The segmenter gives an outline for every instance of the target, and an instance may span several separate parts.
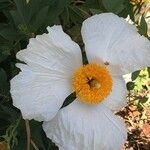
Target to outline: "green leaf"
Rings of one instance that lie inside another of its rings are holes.
[[[133,8],[134,10],[132,3],[131,5],[130,1],[126,1],[123,3],[125,8],[124,7],[123,11],[120,12],[122,13],[117,14],[120,16],[124,18],[127,18],[128,14],[129,15],[131,20],[134,22],[134,15]]]
[[[29,35],[36,29],[35,22],[37,23],[37,18],[38,20],[40,15],[41,18],[40,19],[42,18],[41,13],[44,15],[43,18],[45,18],[45,15],[42,11],[43,7],[43,5],[48,1],[44,0],[43,1],[41,0],[31,0],[27,5],[26,0],[14,0],[14,1],[16,5],[17,9],[12,11],[11,12],[12,17],[16,26],[17,27],[19,28],[21,32],[27,35]],[[41,20],[39,20],[40,23]]]
[[[4,61],[9,55],[10,57],[10,49],[12,48],[9,47],[9,43],[8,45],[1,45],[0,48],[0,62]]]
[[[98,9],[90,9],[90,10],[93,15],[102,13],[102,10]]]
[[[62,108],[67,106],[71,103],[76,99],[76,93],[74,92],[70,94],[65,100],[61,108],[62,110]]]
[[[12,6],[12,3],[14,3],[10,0],[1,0],[0,3],[0,11],[5,10],[11,6]]]
[[[73,25],[75,26],[71,26],[73,27],[68,30],[66,30],[67,34],[68,34],[72,37],[73,41],[74,41],[80,45],[82,48],[83,46],[83,44],[81,34],[81,26],[79,25]]]
[[[45,137],[44,137],[44,133],[42,127],[42,123],[32,120],[33,121],[30,121],[31,132],[32,134],[32,139],[38,147],[39,148],[45,150],[46,150],[46,148],[44,144],[44,138],[47,138]]]
[[[42,122],[40,122],[32,120],[31,122],[30,120],[31,135],[32,133],[32,139],[38,148],[44,150],[52,150],[50,149],[56,150],[54,149],[58,150],[52,141],[46,137],[45,132],[43,130],[42,126]]]
[[[140,70],[136,71],[132,73],[132,77],[131,78],[133,82],[139,75],[140,73]]]
[[[50,20],[55,20],[57,16],[58,18],[58,14],[59,16],[67,6],[68,8],[69,3],[70,5],[70,0],[51,0],[49,4],[49,14],[48,12],[49,16],[48,14]]]
[[[86,3],[87,7],[95,9],[99,9],[99,0],[86,0]]]
[[[147,69],[149,77],[150,79],[150,67],[147,67]]]
[[[4,89],[6,90],[8,87],[7,79],[7,75],[5,71],[1,68],[0,69],[0,89],[3,90],[1,89],[5,90]]]
[[[63,22],[61,22],[63,26],[68,25],[70,25],[69,14],[70,16],[69,12],[68,7],[65,7],[64,11],[62,12],[60,16],[62,21]]]
[[[16,5],[17,9],[12,11],[11,12],[12,17],[16,26],[20,31],[22,33],[30,37],[32,37],[33,34],[38,34],[37,31],[43,31],[49,25],[55,24],[54,23],[58,17],[63,11],[65,7],[69,4],[69,0],[31,0],[27,5],[26,0],[14,0],[14,1]]]
[[[135,83],[133,82],[128,82],[126,85],[128,91],[133,90],[135,86]]]
[[[3,135],[2,136],[6,142],[8,146],[8,149],[12,149],[18,142],[17,137],[18,133],[17,130],[19,125],[21,121],[21,116],[18,117],[20,118],[17,118],[16,122],[15,122],[10,125],[9,126],[7,129],[5,134]]]
[[[20,114],[18,112],[20,111],[15,111],[17,110],[11,107],[10,106],[12,105],[7,105],[5,106],[4,104],[0,104],[0,111],[1,111],[7,115],[8,116],[10,117],[5,117],[5,120],[6,118],[9,122],[14,123],[18,118]]]
[[[36,30],[39,29],[44,22],[47,17],[48,10],[48,6],[46,6],[40,10],[35,17],[36,18],[32,20],[34,20],[32,24],[33,24],[34,29],[36,29]],[[35,31],[35,32],[36,32],[37,31]]]
[[[7,75],[5,71],[1,68],[0,69],[0,102],[3,102],[4,100],[7,101],[9,100],[8,94],[9,86],[9,82],[7,80]]]
[[[125,0],[102,0],[104,6],[108,12],[112,12],[116,14],[118,14],[125,8],[124,4],[123,4]]]
[[[69,9],[70,18],[73,23],[78,24],[82,24],[83,20],[84,22],[84,17],[82,13],[78,10],[76,6],[69,6],[68,11]]]
[[[147,28],[148,30],[147,24],[144,17],[142,15],[140,24],[139,28],[139,32],[142,36],[143,35],[147,37]]]
[[[18,32],[17,29],[14,28],[10,25],[2,25],[4,26],[0,28],[0,36],[1,36],[5,39],[12,41],[16,41],[22,38],[23,37],[21,33]]]
[[[0,136],[4,134],[5,134],[6,129],[7,129],[10,124],[10,121],[8,119],[10,116],[11,115],[7,114],[4,112],[0,110]]]
[[[26,130],[25,125],[25,121],[22,119],[18,127],[16,133],[17,131],[17,137],[18,143],[16,146],[15,144],[13,148],[10,149],[13,150],[26,150],[27,148],[26,149],[27,143]]]
[[[27,4],[25,0],[14,0],[15,4],[16,4],[17,10],[11,11],[12,16],[16,25],[19,25],[20,23],[24,24],[28,26],[29,20],[31,16],[31,15],[30,11],[31,12],[28,8],[27,10]]]

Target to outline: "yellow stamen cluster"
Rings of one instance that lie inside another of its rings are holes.
[[[89,104],[97,104],[106,98],[110,93],[112,89],[112,78],[109,72],[106,67],[107,66],[102,65],[92,64],[88,64],[79,68],[75,73],[73,79],[73,89],[75,90],[76,94],[79,98],[82,101]]]

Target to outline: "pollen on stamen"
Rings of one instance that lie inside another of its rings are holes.
[[[73,83],[73,88],[76,93],[76,94],[80,101],[90,104],[97,104],[104,100],[111,92],[112,88],[112,78],[107,68],[103,65],[92,64],[88,64],[83,66],[82,66],[74,73],[73,80],[72,85]]]

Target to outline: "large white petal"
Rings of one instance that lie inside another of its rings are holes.
[[[66,34],[63,31],[61,26],[55,26],[51,27],[48,27],[49,34],[37,35],[36,38],[31,38],[27,47],[27,49],[22,50],[17,53],[16,58],[24,62],[34,70],[36,71],[51,72],[57,72],[60,74],[64,74],[64,76],[68,77],[72,76],[73,71],[80,66],[81,66],[82,62],[82,58],[80,48],[76,43],[72,41],[70,37]]]
[[[121,18],[114,14],[110,13],[103,13],[99,15],[95,15],[89,18],[83,22],[82,31],[83,40],[85,44],[85,49],[87,53],[87,56],[90,61],[101,62],[106,63],[104,62],[109,62],[109,66],[114,74],[121,74],[121,75],[132,72],[141,68],[144,66],[150,66],[150,42],[144,37],[140,35],[137,31],[135,26],[127,23],[123,18]]]
[[[120,150],[126,138],[126,129],[124,123],[117,116],[113,115],[111,111],[104,106],[102,105],[87,105],[83,103],[78,101],[74,101],[73,103],[59,111],[56,116],[52,120],[48,122],[44,122],[43,127],[44,130],[47,136],[48,137],[58,146],[60,150]]]
[[[115,76],[111,78],[113,78],[113,83],[112,92],[110,94],[102,103],[110,109],[114,111],[117,111],[123,107],[125,107],[127,104],[127,98],[126,100],[127,95],[127,91],[125,82],[122,77]]]
[[[73,74],[76,69],[82,65],[82,59],[80,49],[78,45],[72,41],[70,37],[63,32],[61,26],[52,26],[54,27],[48,28],[49,32],[48,34],[44,34],[35,38],[31,39],[27,48],[27,49],[21,51],[17,53],[17,58],[20,60],[25,62],[27,64],[18,64],[17,67],[23,70],[16,76],[11,80],[11,90],[10,90],[13,100],[13,104],[21,110],[24,119],[34,119],[40,121],[48,121],[54,117],[62,105],[65,99],[72,91],[71,87],[72,77]]]

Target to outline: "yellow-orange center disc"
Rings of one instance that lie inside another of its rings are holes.
[[[73,88],[75,91],[78,98],[82,101],[89,104],[97,104],[106,98],[110,93],[112,89],[112,78],[109,72],[105,66],[103,65],[92,64],[88,64],[81,67],[74,73],[73,80]]]

